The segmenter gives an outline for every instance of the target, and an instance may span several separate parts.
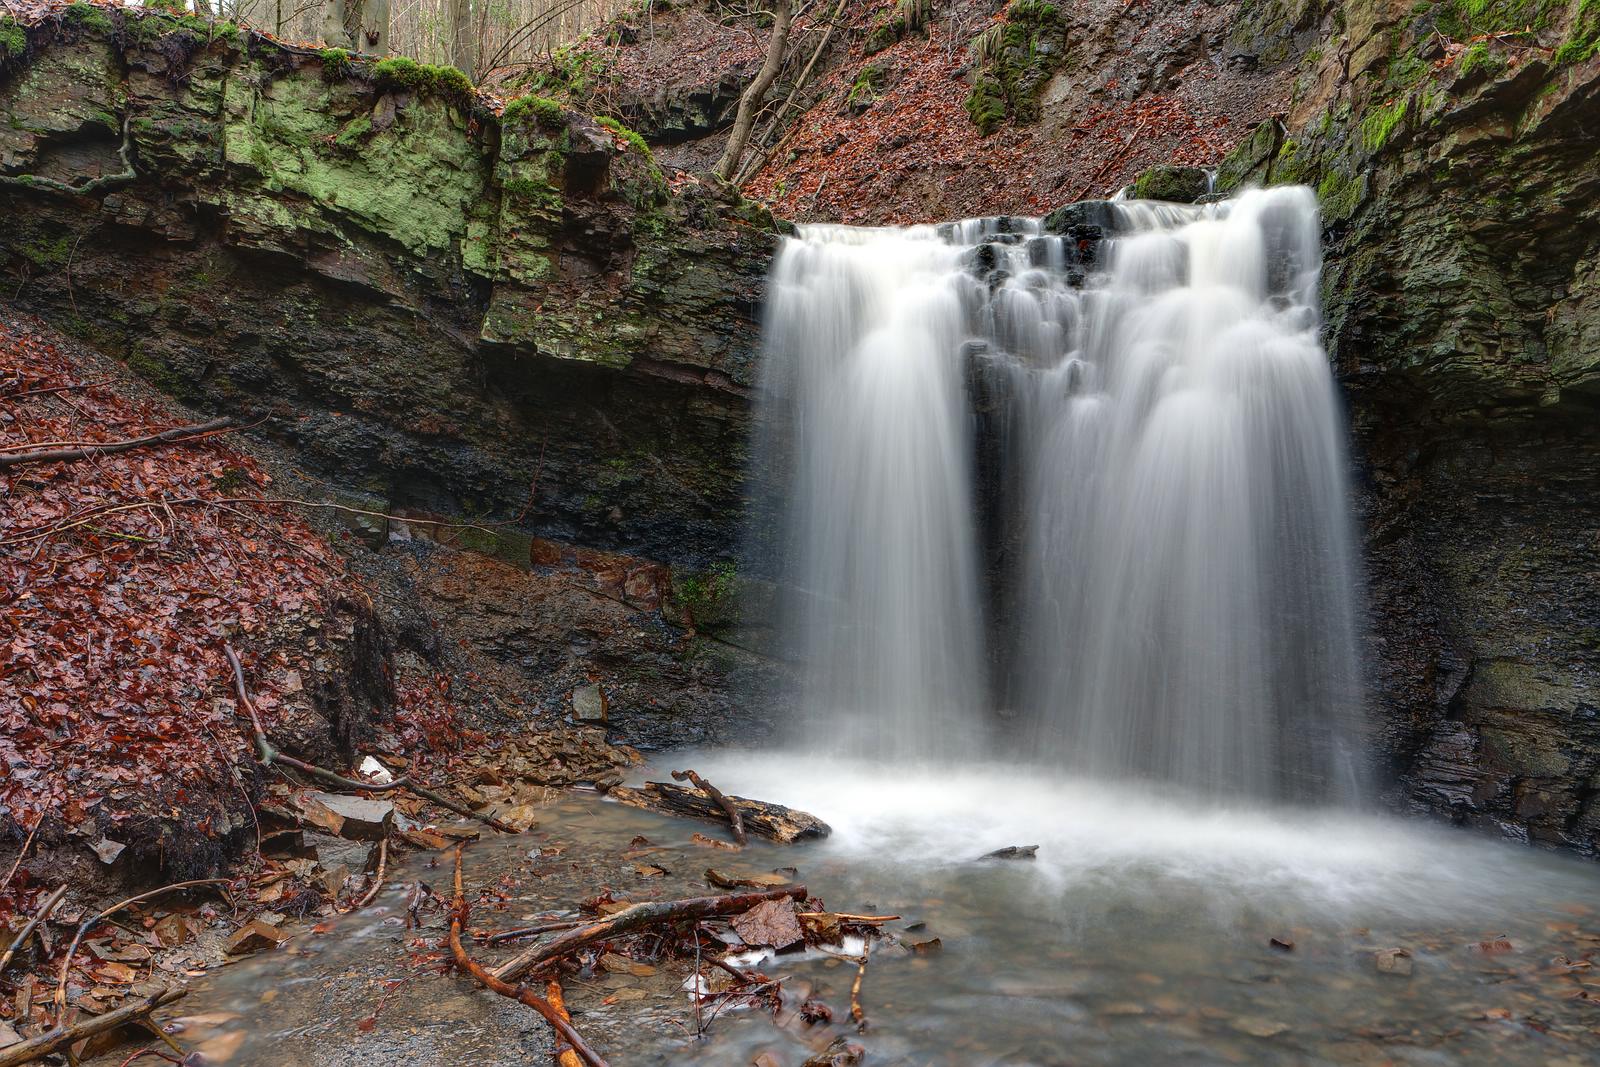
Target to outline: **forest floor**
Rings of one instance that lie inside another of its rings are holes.
[[[523,566],[448,548],[448,528],[337,503],[242,427],[207,422],[148,389],[125,369],[27,317],[0,310],[0,706],[0,927],[19,935],[34,916],[46,917],[0,968],[0,1063],[7,1045],[157,994],[354,908],[383,889],[384,866],[405,851],[445,848],[475,824],[416,794],[376,788],[399,774],[512,831],[532,826],[537,808],[576,784],[606,789],[641,758],[624,740],[652,745],[711,739],[738,726],[732,713],[690,730],[692,712],[729,708],[716,667],[689,654],[691,634],[611,585],[642,565],[597,552],[576,560],[543,542],[546,567]],[[572,693],[590,685],[611,699],[608,721],[577,721]],[[296,760],[374,786],[366,798],[294,769]],[[287,760],[263,760],[251,715]],[[121,444],[177,430],[178,440]],[[231,648],[240,660],[243,692],[227,658]]]

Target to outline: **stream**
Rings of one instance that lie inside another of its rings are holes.
[[[831,909],[901,914],[890,926],[908,944],[939,938],[941,951],[914,953],[887,941],[875,944],[861,995],[869,1027],[859,1035],[848,1020],[852,965],[819,953],[781,955],[758,966],[785,979],[780,1015],[702,1004],[700,1038],[682,964],[566,981],[567,999],[579,1030],[614,1064],[752,1064],[761,1053],[795,1066],[843,1033],[867,1049],[867,1064],[1368,1063],[1590,1064],[1600,1041],[1600,971],[1586,965],[1600,950],[1600,871],[1579,860],[1380,815],[1202,805],[1179,794],[988,767],[926,770],[727,751],[680,754],[639,777],[665,778],[665,767],[694,766],[728,792],[777,800],[822,816],[835,832],[819,845],[782,846],[756,841],[739,854],[697,845],[690,835],[724,836],[719,829],[576,794],[548,806],[532,835],[480,839],[466,849],[466,884],[505,893],[500,905],[475,903],[472,926],[493,930],[564,912],[608,886],[621,899],[706,894],[705,867],[750,874],[788,865]],[[418,1063],[483,1067],[535,1062],[549,1053],[545,1028],[532,1012],[441,969],[442,915],[413,932],[400,925],[409,887],[420,879],[449,894],[449,856],[411,856],[375,905],[201,980],[184,1004],[183,1038],[217,1061],[241,1065]],[[806,1026],[793,1012],[808,997],[830,1005],[833,1022]],[[976,860],[979,855],[1010,844],[1039,845],[1036,860]],[[1411,974],[1381,973],[1377,953],[1401,947]]]

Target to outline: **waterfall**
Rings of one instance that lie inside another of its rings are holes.
[[[1053,234],[1043,220],[1000,218],[903,229],[808,226],[781,248],[772,269],[759,419],[777,475],[781,535],[775,543],[786,637],[800,670],[806,737],[817,746],[889,759],[1022,755],[1095,775],[1149,778],[1204,792],[1308,799],[1340,792],[1361,722],[1352,553],[1341,411],[1318,333],[1319,244],[1315,196],[1305,188],[1277,188],[1202,207],[1129,201],[1092,205],[1097,227]]]

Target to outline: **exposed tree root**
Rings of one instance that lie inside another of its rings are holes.
[[[559,1011],[549,1002],[524,985],[514,985],[491,974],[467,954],[462,942],[462,933],[467,911],[461,876],[464,846],[463,842],[457,845],[455,856],[454,883],[454,911],[451,921],[449,941],[452,954],[457,964],[481,984],[492,991],[525,1004],[543,1016],[589,1067],[607,1067],[606,1062],[588,1046],[572,1026],[564,1008]]]
[[[387,856],[387,848],[388,838],[384,837],[379,843],[379,859],[373,882],[361,898],[354,902],[352,910],[359,910],[370,904],[376,897],[383,885]]]

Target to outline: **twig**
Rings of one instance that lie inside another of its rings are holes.
[[[579,1035],[568,1020],[547,1001],[523,985],[513,985],[496,977],[470,958],[463,945],[461,935],[467,912],[461,874],[464,842],[456,847],[454,879],[455,892],[449,939],[452,954],[457,964],[476,980],[490,990],[531,1007],[547,1020],[559,1035],[566,1040],[589,1067],[607,1067],[606,1063]]]
[[[551,978],[546,983],[546,1000],[570,1026],[571,1019],[565,1005],[562,988],[558,980]],[[555,1059],[558,1067],[581,1067],[582,1061],[577,1052],[566,1043],[564,1039],[558,1035],[555,1051]]]
[[[544,933],[568,930],[583,924],[583,920],[561,920],[505,931],[491,935],[484,942],[491,946],[528,936],[534,936]]]
[[[862,915],[846,913],[812,912],[796,912],[797,919],[820,918],[832,918],[841,922],[871,925],[902,919],[901,915]]]
[[[80,924],[62,960],[55,996],[57,1027],[66,1009],[66,989],[72,961],[78,947],[87,932],[102,921],[126,907],[173,891],[205,885],[227,885],[228,879],[201,879],[175,883],[142,893],[121,901],[85,920]],[[8,1061],[0,1058],[0,1067]]]
[[[15,1067],[35,1061],[87,1037],[120,1027],[186,995],[187,990],[179,988],[165,990],[137,1002],[65,1027],[57,1026],[44,1034],[0,1050],[0,1067]]]
[[[0,470],[28,463],[56,462],[122,452],[158,444],[177,442],[205,435],[234,425],[232,417],[222,417],[205,423],[172,429],[148,436],[89,445],[77,448],[49,449],[0,454]]]
[[[41,387],[4,394],[0,394],[0,401],[9,401],[31,396],[41,396],[87,389],[102,385],[112,380],[108,377],[88,382],[78,383],[70,383],[49,387]]]
[[[728,816],[735,841],[742,846],[746,844],[747,840],[742,818],[737,809],[728,798],[693,770],[689,769],[682,771],[672,771],[671,775],[676,782],[687,780],[708,795]]]
[[[347,778],[325,769],[285,755],[268,740],[246,686],[241,662],[229,643],[224,642],[224,652],[233,674],[236,692],[250,719],[259,761],[265,767],[280,765],[289,767],[309,777],[345,790],[377,793],[399,790],[410,792],[457,814],[480,821],[501,832],[515,834],[520,831],[490,815],[476,812],[462,804],[411,781],[409,776],[402,776],[389,783],[373,783]]]
[[[798,885],[762,892],[639,903],[590,924],[573,929],[541,945],[534,946],[493,971],[495,978],[511,981],[593,942],[605,940],[647,925],[692,920],[747,911],[761,903],[786,897],[802,900],[808,895],[805,886]]]
[[[164,1052],[151,1046],[133,1052],[120,1063],[117,1067],[127,1067],[137,1060],[145,1056],[154,1056],[183,1067],[185,1061],[176,1056]]]
[[[0,975],[2,975],[16,952],[26,943],[35,928],[49,917],[65,894],[68,885],[63,884],[47,898],[42,906],[13,940],[3,955],[0,955]]]
[[[387,854],[387,844],[388,838],[384,837],[379,844],[379,860],[373,883],[360,899],[355,902],[352,910],[359,910],[365,907],[375,899],[383,884]]]
[[[8,887],[15,876],[34,840],[39,828],[42,824],[43,818],[43,812],[34,819],[34,824],[30,830],[14,862],[3,881],[0,881],[0,893]]]
[[[850,1014],[857,1027],[858,1032],[863,1032],[868,1028],[861,1001],[861,990],[865,975],[869,957],[869,948],[864,946],[862,954],[859,958],[857,973],[852,984],[850,996]]]

